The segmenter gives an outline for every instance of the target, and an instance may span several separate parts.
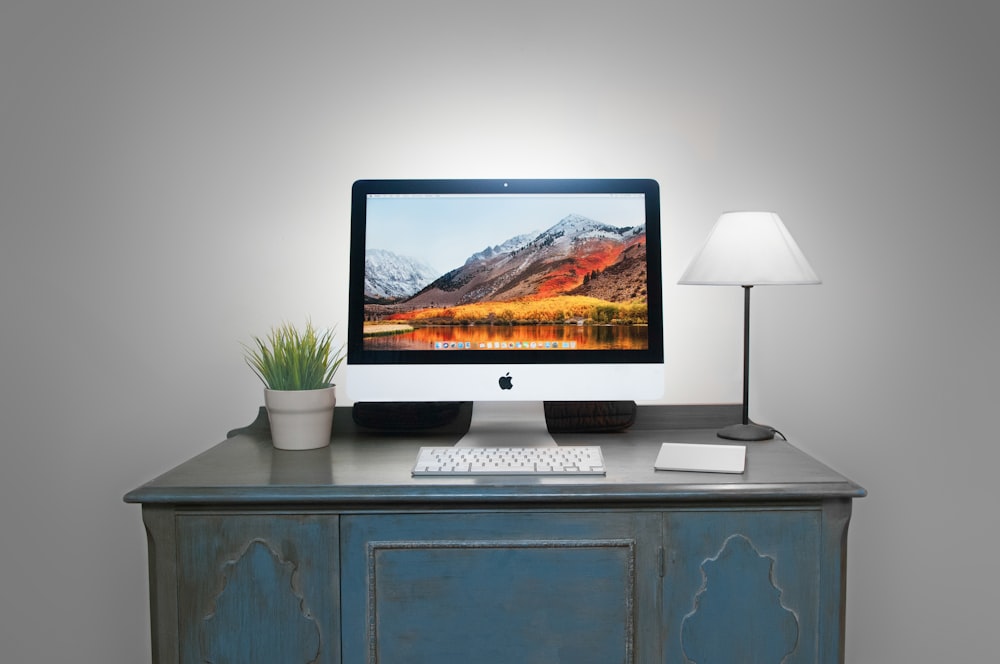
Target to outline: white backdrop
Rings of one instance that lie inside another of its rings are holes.
[[[138,507],[121,503],[123,493],[220,440],[228,429],[251,421],[261,400],[260,386],[242,361],[240,343],[283,319],[327,325],[345,321],[349,185],[362,177],[654,177],[663,193],[667,353],[672,367],[664,402],[735,402],[741,398],[741,289],[674,285],[721,211],[742,207],[777,210],[825,282],[819,287],[757,288],[754,292],[752,415],[869,489],[871,495],[855,504],[848,569],[848,662],[987,661],[994,656],[996,603],[994,471],[998,458],[994,411],[1000,362],[995,250],[1000,246],[1000,90],[998,83],[1000,13],[995,2],[853,1],[835,3],[643,0],[417,1],[247,1],[15,0],[0,7],[0,574],[0,648],[4,661],[140,662],[149,654],[145,543]]]

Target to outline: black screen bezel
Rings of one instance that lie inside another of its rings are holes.
[[[352,188],[348,313],[347,363],[357,365],[403,364],[417,365],[468,364],[610,364],[663,363],[662,237],[661,230],[659,184],[653,179],[388,179],[355,181]],[[569,350],[556,353],[535,352],[511,353],[501,350],[483,350],[442,352],[431,350],[366,350],[363,345],[366,218],[367,201],[370,194],[521,194],[525,193],[549,194],[576,193],[637,193],[645,196],[647,275],[647,300],[649,323],[649,348],[633,350]]]

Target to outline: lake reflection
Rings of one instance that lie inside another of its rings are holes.
[[[648,346],[648,326],[592,326],[558,325],[504,326],[475,325],[471,326],[435,326],[419,328],[407,333],[389,336],[365,338],[364,347],[368,350],[425,350],[462,348],[475,349],[532,349],[603,350],[645,350]]]

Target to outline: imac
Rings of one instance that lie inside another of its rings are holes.
[[[346,387],[352,401],[398,402],[473,401],[472,425],[458,446],[529,446],[554,444],[545,424],[543,401],[653,400],[661,396],[664,388],[663,322],[659,185],[650,179],[454,180],[360,180],[353,184],[352,195]]]

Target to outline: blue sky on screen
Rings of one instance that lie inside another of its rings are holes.
[[[645,220],[642,196],[521,195],[487,196],[469,196],[374,197],[367,201],[367,248],[388,250],[398,255],[415,258],[443,273],[461,265],[473,254],[524,233],[545,231],[569,214],[577,214],[617,227],[641,226]]]

